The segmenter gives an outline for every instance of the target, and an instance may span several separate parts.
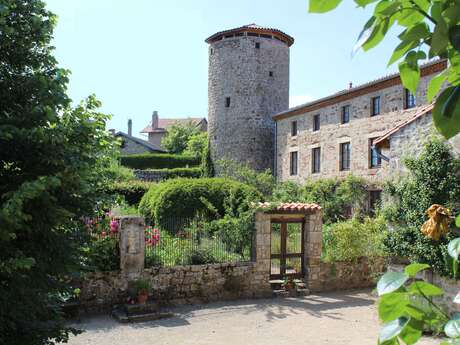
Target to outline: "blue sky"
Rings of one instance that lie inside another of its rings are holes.
[[[72,71],[68,92],[75,103],[93,92],[103,103],[102,111],[114,115],[108,127],[126,131],[128,118],[133,118],[133,133],[138,136],[138,132],[148,123],[153,110],[158,110],[161,117],[207,116],[207,45],[203,40],[215,32],[252,23],[281,29],[296,39],[291,49],[290,97],[293,105],[324,96],[348,87],[350,80],[355,85],[383,76],[396,70],[396,65],[387,69],[387,62],[397,42],[396,32],[392,32],[380,46],[366,53],[360,52],[352,58],[351,51],[362,27],[371,14],[370,10],[357,9],[351,0],[347,0],[335,11],[325,14],[308,14],[308,0],[234,0],[230,1],[202,0],[46,0],[49,9],[58,15],[59,20],[55,33],[56,56],[61,66]]]

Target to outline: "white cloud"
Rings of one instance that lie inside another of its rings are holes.
[[[290,96],[289,101],[289,107],[293,107],[309,102],[314,100],[313,96],[309,94],[305,94],[307,95],[302,95]]]

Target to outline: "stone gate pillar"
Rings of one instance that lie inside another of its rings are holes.
[[[312,291],[318,291],[320,288],[320,264],[322,252],[322,213],[320,209],[319,211],[306,216],[305,226],[304,241],[305,250],[304,255],[304,262],[306,271],[306,275],[305,277],[308,283],[308,288]]]
[[[145,253],[145,223],[143,217],[133,216],[127,216],[119,218],[120,250],[120,267],[121,273],[129,282],[140,277],[144,269]]]

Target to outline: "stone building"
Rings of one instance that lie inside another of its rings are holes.
[[[152,115],[152,121],[140,132],[148,135],[148,142],[156,146],[161,147],[161,142],[162,138],[166,135],[168,128],[175,124],[179,124],[186,125],[191,124],[197,127],[201,131],[206,132],[208,125],[206,118],[202,117],[173,118],[159,118],[158,112],[154,111]]]
[[[114,137],[121,139],[121,144],[120,153],[123,155],[137,154],[148,153],[161,153],[166,152],[160,146],[150,143],[142,139],[132,136],[132,121],[131,118],[128,122],[128,134],[120,131],[115,133],[116,131],[112,130]]]
[[[373,146],[385,135],[403,122],[427,112],[426,93],[429,80],[447,66],[445,60],[437,60],[421,66],[421,79],[416,94],[412,95],[402,85],[399,74],[394,74],[302,105],[274,115],[277,130],[276,139],[276,172],[278,180],[284,181],[289,180],[303,182],[308,179],[344,177],[349,174],[363,177],[378,186],[392,171],[386,164],[386,156],[381,153],[381,145]]]
[[[209,134],[212,160],[228,159],[247,164],[256,170],[273,169],[274,151],[275,123],[271,116],[289,108],[289,48],[294,42],[293,38],[279,30],[271,28],[266,28],[253,24],[237,28],[219,32],[206,39],[209,47],[208,104]]]
[[[433,104],[421,107],[413,115],[402,121],[385,133],[375,141],[375,146],[381,153],[383,158],[381,168],[385,175],[403,173],[406,171],[403,161],[405,157],[413,157],[418,155],[423,147],[423,143],[436,132],[433,126],[432,115]],[[457,135],[448,141],[454,153],[460,155],[460,135]]]

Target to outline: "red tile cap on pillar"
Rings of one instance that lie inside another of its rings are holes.
[[[260,203],[258,205],[259,208],[264,209],[271,212],[290,213],[314,213],[320,211],[321,207],[317,204],[311,203],[284,203],[278,204],[266,202]]]

